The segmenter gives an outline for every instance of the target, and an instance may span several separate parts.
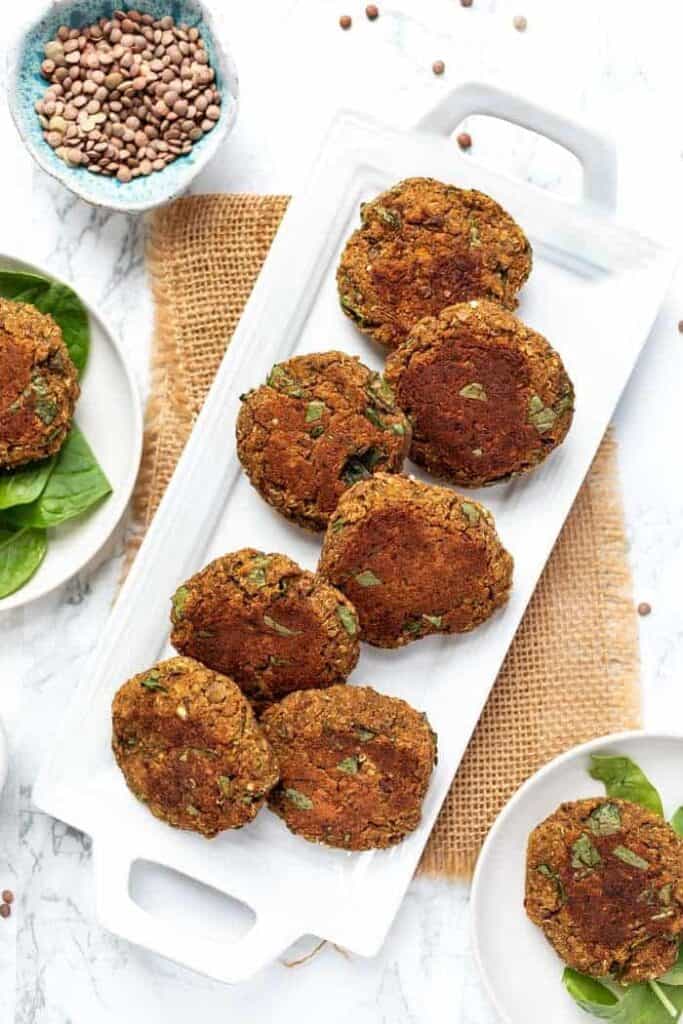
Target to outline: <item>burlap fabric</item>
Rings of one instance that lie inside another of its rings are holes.
[[[468,875],[489,827],[506,800],[530,774],[556,754],[594,736],[639,725],[638,648],[617,476],[615,442],[605,438],[527,611],[438,820],[420,865],[421,872],[439,875]],[[154,214],[150,222],[148,262],[156,309],[152,394],[148,409],[143,465],[135,496],[136,529],[131,554],[156,510],[287,205],[287,197],[223,196],[187,197]]]

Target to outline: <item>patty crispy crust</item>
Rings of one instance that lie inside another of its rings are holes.
[[[358,624],[354,608],[344,594],[282,554],[266,554],[249,547],[217,559],[179,587],[172,600],[172,644],[179,651],[232,678],[259,709],[295,690],[343,683],[356,665],[359,654]]]
[[[39,311],[29,304],[0,299],[0,469],[10,469],[51,456],[59,451],[71,426],[75,404],[80,392],[77,372],[62,337],[61,330],[52,317]]]
[[[388,356],[385,373],[413,427],[410,457],[430,472],[467,488],[495,483],[535,468],[564,440],[573,420],[574,390],[559,355],[543,337],[497,303],[482,299],[447,307],[436,317],[428,317],[416,324],[405,343]]]
[[[253,485],[267,502],[290,519],[311,530],[323,531],[341,495],[351,484],[377,471],[400,472],[410,445],[410,425],[404,414],[397,408],[392,391],[380,375],[369,370],[359,360],[335,351],[296,357],[272,368],[266,384],[244,395],[237,425],[237,450],[241,462]]]
[[[365,850],[395,845],[419,825],[421,808],[436,758],[436,738],[426,718],[403,700],[382,695],[368,687],[347,686],[292,694],[266,712],[261,723],[280,763],[281,781],[269,796],[269,806],[284,820],[290,830],[308,840],[351,850]]]
[[[495,200],[476,190],[465,190],[428,178],[407,179],[361,207],[361,227],[351,236],[343,252],[336,276],[342,309],[361,331],[391,349],[403,342],[418,319],[437,314],[448,305],[477,298],[491,298],[514,310],[517,295],[530,273],[532,262],[531,247],[520,227]]]
[[[344,495],[326,532],[318,572],[345,593],[352,602],[359,617],[361,639],[376,646],[390,648],[403,646],[427,635],[467,632],[486,620],[508,598],[512,580],[513,559],[500,543],[492,515],[484,506],[443,487],[423,484],[406,476],[379,475],[358,484]]]
[[[267,794],[279,779],[276,760],[243,694],[232,680],[212,671],[189,658],[175,657],[133,677],[118,690],[113,702],[113,752],[131,791],[154,815],[170,825],[212,837],[224,830],[242,827],[256,816]]]
[[[612,975],[624,984],[655,979],[667,971],[677,959],[679,939],[683,930],[683,842],[665,820],[635,803],[611,798],[594,798],[564,803],[532,832],[528,843],[525,906],[528,915],[543,931],[562,959],[574,969],[596,977]]]

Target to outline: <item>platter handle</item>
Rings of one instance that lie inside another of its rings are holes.
[[[291,920],[255,910],[256,920],[246,933],[236,940],[222,942],[182,928],[170,927],[168,922],[157,918],[135,902],[130,893],[130,879],[132,866],[140,857],[124,851],[115,835],[94,841],[93,852],[96,910],[99,921],[105,928],[132,943],[146,948],[190,969],[228,983],[234,983],[248,979],[275,959],[304,932]]]
[[[584,178],[583,193],[584,201],[610,214],[615,213],[617,202],[617,157],[614,142],[609,135],[560,113],[540,105],[524,96],[511,93],[485,82],[469,82],[458,86],[441,99],[437,105],[419,120],[416,126],[418,130],[441,135],[450,135],[467,116],[479,114],[499,118],[547,137],[575,155],[582,166]]]

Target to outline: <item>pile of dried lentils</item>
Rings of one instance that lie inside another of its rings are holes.
[[[134,10],[115,10],[113,16],[82,28],[60,27],[55,38],[45,45],[41,73],[50,83],[43,98],[35,104],[45,140],[68,165],[126,182],[162,169],[190,149],[220,120],[221,99],[204,41],[196,28],[177,23],[169,16],[158,19]]]

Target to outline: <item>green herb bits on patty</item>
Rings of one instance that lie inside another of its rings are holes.
[[[343,684],[355,666],[359,655],[358,620],[352,604],[340,591],[284,555],[247,548],[219,557],[176,589],[171,603],[172,643],[177,650],[234,679],[259,711],[294,690]]]
[[[337,351],[295,357],[272,368],[265,384],[244,394],[237,424],[237,448],[240,461],[251,482],[264,499],[287,518],[313,531],[324,531],[343,493],[353,484],[378,472],[400,472],[410,445],[411,431],[409,420],[397,406],[391,387],[381,375],[373,372],[356,359]]]

